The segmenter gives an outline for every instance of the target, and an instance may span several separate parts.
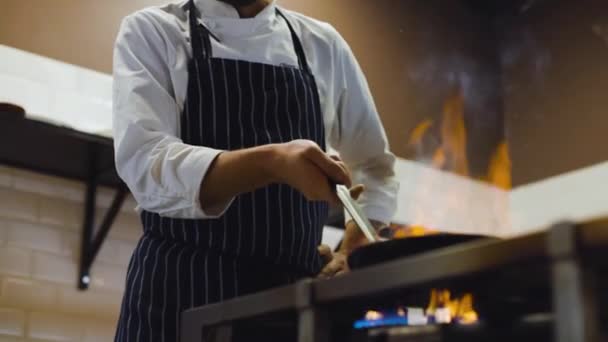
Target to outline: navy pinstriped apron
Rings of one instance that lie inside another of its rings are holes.
[[[144,231],[129,265],[125,292],[115,341],[178,341],[179,314],[184,310],[287,284],[300,278],[317,274],[323,264],[317,250],[328,211],[327,203],[309,201],[299,192],[289,186],[276,184],[238,196],[224,215],[216,219],[196,220],[167,218],[144,210],[141,215]],[[277,14],[285,19],[292,35],[293,44],[298,57],[299,67],[278,66],[212,57],[210,34],[197,20],[195,5],[190,1],[190,23],[193,57],[189,64],[189,77],[187,99],[181,122],[181,137],[185,143],[225,150],[234,150],[267,144],[288,142],[297,139],[313,140],[325,150],[325,133],[317,87],[298,37],[286,17],[277,9]]]

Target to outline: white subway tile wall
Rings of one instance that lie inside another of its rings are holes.
[[[0,282],[1,286],[0,291],[0,307],[8,307],[30,309],[38,309],[53,310],[57,303],[57,288],[55,284],[36,281],[32,279],[9,277],[4,277]]]
[[[0,274],[5,275],[31,277],[31,256],[29,251],[20,248],[4,246],[0,250]]]
[[[42,281],[48,281],[65,284],[66,285],[73,285],[77,278],[77,260],[72,258],[45,253],[36,251],[31,254],[33,254],[32,261],[32,278]]]
[[[21,192],[11,189],[12,188],[0,187],[0,217],[11,219],[21,219],[25,221],[34,222],[38,221],[39,211],[39,198],[36,194]]]
[[[118,311],[121,303],[121,297],[116,295],[116,291],[106,291],[100,290],[93,285],[90,289],[85,292],[79,290],[74,287],[60,287],[57,300],[59,308],[63,312],[75,313],[100,317],[100,318],[111,317]],[[91,311],[91,308],[95,308],[95,311]]]
[[[140,237],[142,233],[142,229],[140,221],[139,216],[134,213],[126,215],[119,215],[114,222],[113,229],[109,232],[109,236],[112,238],[124,240],[129,241],[136,241]]]
[[[91,274],[92,278],[91,288],[85,292],[75,289],[80,250],[84,187],[81,183],[4,166],[0,166],[0,342],[40,342],[61,341],[112,342],[121,301],[127,266],[133,250],[141,233],[139,219],[134,209],[135,203],[131,197],[125,203],[108,237],[99,253]],[[101,189],[96,213],[98,221],[111,202],[113,192],[109,189]]]
[[[13,185],[16,190],[41,194],[53,197],[59,197],[75,201],[81,201],[82,194],[84,190],[84,183],[77,182],[28,171],[22,170],[16,170],[13,173]]]
[[[91,284],[99,288],[118,291],[122,292],[124,289],[127,270],[126,265],[115,265],[98,261],[93,266],[91,270]]]
[[[0,166],[0,186],[7,187],[8,187],[12,186],[12,178],[10,174],[10,170],[6,167],[2,166]]]
[[[102,322],[89,322],[84,326],[84,331],[83,342],[100,342],[113,341],[115,329],[114,325]]]
[[[2,308],[4,309],[0,309],[0,334],[5,335],[11,336],[20,337],[24,335],[25,312],[23,310],[13,309],[6,309]]]
[[[46,251],[52,253],[60,253],[62,249],[62,232],[55,229],[49,228],[43,225],[19,222],[6,222],[6,238],[9,246],[23,247],[28,249]]]
[[[0,220],[0,246],[2,246],[6,238],[6,224],[5,222]]]
[[[40,198],[40,215],[39,220],[41,223],[59,226],[63,228],[78,231],[81,227],[83,219],[84,207],[81,203],[51,198],[53,197],[47,197],[43,198]]]
[[[33,312],[28,314],[28,330],[27,337],[32,338],[66,342],[81,341],[83,336],[84,330],[82,319],[76,317],[56,313],[40,312]]]

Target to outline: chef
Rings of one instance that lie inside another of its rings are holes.
[[[175,4],[144,9],[124,19],[115,45],[113,119],[117,170],[137,200],[144,232],[130,260],[116,341],[178,341],[180,313],[187,309],[286,284],[305,277],[327,278],[347,271],[346,255],[365,241],[355,224],[348,218],[342,248],[335,253],[320,244],[329,206],[339,203],[332,184],[362,184],[365,188],[358,201],[377,227],[388,222],[394,211],[398,186],[393,177],[394,156],[390,151],[367,82],[347,43],[330,25],[285,9],[270,0],[190,0]],[[361,193],[362,186],[352,187],[355,198]],[[339,153],[339,157],[328,155],[330,147]]]

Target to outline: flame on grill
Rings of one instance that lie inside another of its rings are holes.
[[[488,170],[487,181],[500,188],[507,190],[512,188],[511,173],[511,162],[509,148],[507,143],[503,140],[498,146],[492,157]]]
[[[472,324],[478,322],[478,315],[473,306],[473,294],[467,293],[458,298],[452,298],[450,290],[444,289],[432,289],[430,296],[430,300],[426,310],[426,315],[430,317],[434,317],[436,322],[447,324],[455,321],[461,324]]]
[[[430,235],[439,234],[439,231],[430,229],[420,225],[403,226],[397,225],[392,226],[394,233],[393,238],[397,239],[417,237]]]
[[[415,153],[417,161],[433,168],[451,172],[467,178],[471,178],[491,184],[496,187],[507,190],[512,187],[511,174],[512,167],[508,143],[505,139],[498,144],[490,157],[486,172],[482,175],[472,176],[467,153],[467,131],[465,123],[465,112],[466,108],[464,95],[461,89],[456,88],[446,99],[443,105],[441,118],[436,122],[431,119],[425,119],[416,126],[411,133],[408,142],[409,146]],[[412,221],[412,225],[406,226],[392,226],[393,238],[408,238],[436,234],[441,227],[428,227],[417,224],[423,222],[426,214],[421,210]],[[421,186],[420,192],[426,192],[425,187]],[[424,184],[426,180],[420,178],[419,183]]]
[[[366,320],[373,321],[378,320],[383,318],[384,316],[381,312],[372,310],[370,310],[366,313],[365,318]]]
[[[468,325],[477,323],[479,320],[478,314],[474,308],[474,299],[472,293],[466,293],[459,297],[453,297],[451,291],[447,289],[432,289],[430,294],[429,303],[426,309],[407,307],[399,307],[395,310],[382,311],[370,310],[366,312],[363,322],[360,326],[368,327],[373,326],[392,325],[396,324],[401,325],[453,324],[457,324]],[[396,321],[395,316],[403,318]]]
[[[444,102],[441,120],[437,123],[430,119],[426,119],[419,123],[413,130],[408,141],[410,146],[415,150],[419,158],[428,165],[438,169],[452,172],[465,177],[471,177],[467,152],[467,132],[464,119],[465,107],[464,93],[459,89],[455,89]],[[490,160],[486,175],[481,180],[504,189],[511,189],[511,161],[507,141],[502,141],[496,148]],[[425,151],[425,141],[433,141],[437,147],[432,151]],[[432,129],[437,125],[438,135]],[[433,133],[438,136],[433,138]]]

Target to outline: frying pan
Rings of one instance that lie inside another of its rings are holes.
[[[351,269],[356,269],[366,267],[397,258],[414,255],[423,252],[452,245],[481,239],[487,237],[478,235],[450,234],[444,234],[430,235],[412,238],[391,240],[380,242],[376,235],[374,227],[361,209],[356,201],[351,197],[348,189],[342,185],[336,185],[336,191],[338,196],[347,212],[351,215],[359,228],[370,242],[370,244],[359,248],[352,252],[348,259],[348,263]]]
[[[353,251],[348,259],[348,264],[351,269],[358,269],[399,258],[415,255],[423,252],[481,239],[492,239],[485,236],[477,235],[453,234],[438,234],[432,235],[400,239],[396,239],[373,243],[361,247]]]

